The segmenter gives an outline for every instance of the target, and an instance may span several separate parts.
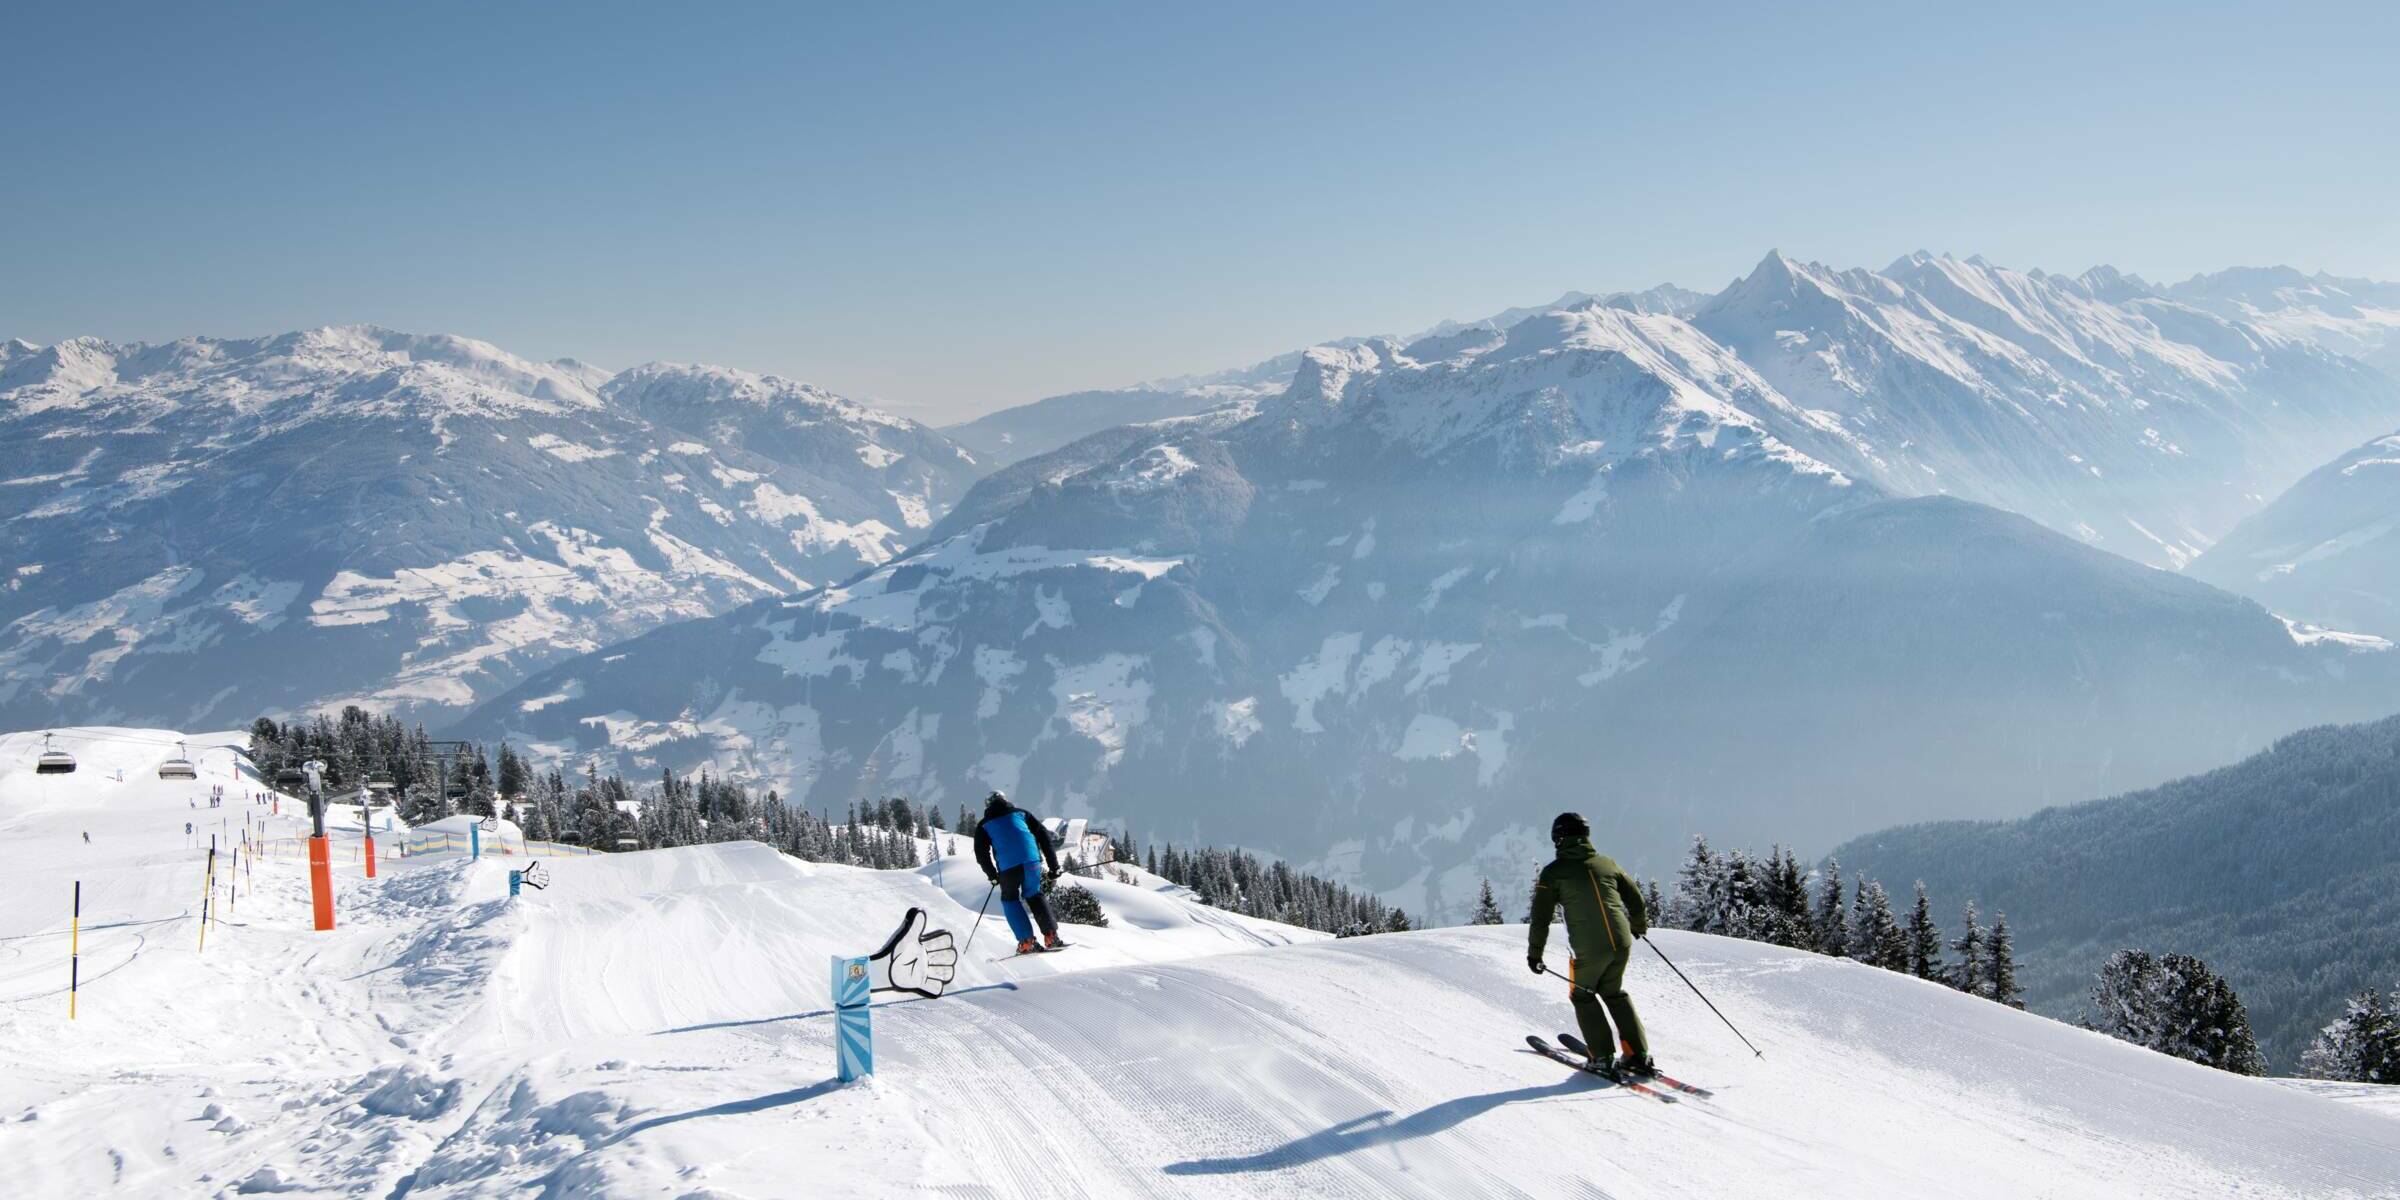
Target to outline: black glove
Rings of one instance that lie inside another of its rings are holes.
[[[997,872],[989,871],[985,872],[988,882],[992,885],[996,887],[999,877]]]
[[[1545,973],[1545,966],[1542,958],[1538,956],[1529,956],[1527,962],[1532,973],[1538,975]]]

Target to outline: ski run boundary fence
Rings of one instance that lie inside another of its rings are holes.
[[[495,834],[480,836],[480,853],[486,856],[522,857],[541,856],[591,856],[599,853],[590,848]],[[396,837],[401,858],[443,854],[467,855],[475,851],[474,840],[467,835],[445,831],[407,832]],[[306,861],[308,837],[292,836],[261,839],[251,842],[252,853],[263,859]],[[344,848],[336,848],[337,861],[358,861],[364,850],[354,840]],[[388,860],[392,853],[382,848],[386,839],[378,838],[378,861]]]

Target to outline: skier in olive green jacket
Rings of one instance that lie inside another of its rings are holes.
[[[1532,894],[1528,964],[1536,975],[1545,972],[1544,953],[1554,908],[1564,907],[1573,957],[1570,963],[1571,999],[1583,1039],[1593,1055],[1593,1067],[1640,1079],[1656,1073],[1645,1034],[1622,981],[1634,940],[1647,934],[1648,914],[1636,882],[1611,859],[1594,851],[1588,825],[1580,815],[1570,812],[1558,815],[1551,830],[1557,858],[1540,871]],[[1610,1065],[1606,1056],[1611,1045],[1620,1046],[1623,1056]],[[1610,1017],[1614,1018],[1617,1037],[1610,1037]]]

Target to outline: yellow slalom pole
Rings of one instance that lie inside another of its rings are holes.
[[[80,881],[75,881],[71,917],[71,935],[70,1020],[75,1019],[79,976]]]
[[[211,914],[210,901],[213,895],[213,871],[215,852],[213,841],[207,860],[207,866],[204,876],[203,907],[200,916],[199,950],[204,952],[206,935]]]

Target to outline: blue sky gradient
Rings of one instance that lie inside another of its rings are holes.
[[[622,367],[652,359],[707,361],[798,376],[938,422],[1064,391],[1245,363],[1325,337],[1416,329],[1558,295],[1671,282],[1713,291],[1775,246],[1796,257],[1875,267],[1918,247],[2068,271],[2103,261],[2161,280],[2243,263],[2400,278],[2400,4],[2268,8],[2161,4],[1953,6],[1302,5],[1164,6],[138,5],[15,6],[0,22],[0,108],[9,144],[0,190],[0,337],[255,335],[352,320],[481,337],[521,353]]]

